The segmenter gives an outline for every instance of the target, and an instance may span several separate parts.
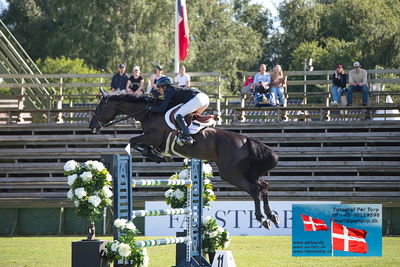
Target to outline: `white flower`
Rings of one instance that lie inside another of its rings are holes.
[[[107,173],[106,176],[106,180],[110,182],[112,181],[112,177],[110,173]]]
[[[69,186],[72,186],[75,181],[77,178],[78,177],[77,174],[74,174],[70,175],[66,178],[68,178],[68,182],[67,182]]]
[[[87,195],[87,193],[83,187],[78,187],[80,188],[76,188],[74,191],[75,195],[79,198],[77,199],[82,199],[83,197]]]
[[[183,197],[184,199],[185,193],[179,189],[175,189],[177,190],[174,192],[174,194],[177,199],[182,199]]]
[[[203,220],[203,225],[205,225],[209,223],[212,218],[211,216],[206,216]]]
[[[102,189],[103,194],[108,198],[111,198],[109,197],[113,196],[113,194],[109,187],[108,186],[104,186]]]
[[[206,189],[206,191],[209,195],[213,196],[211,195],[214,195],[214,193],[212,189]]]
[[[67,197],[70,199],[72,199],[74,195],[73,191],[71,188],[67,193]]]
[[[80,203],[78,200],[75,200],[74,203],[75,207],[79,207]]]
[[[127,220],[125,219],[116,219],[114,222],[114,226],[117,228],[124,228],[127,222]]]
[[[206,174],[212,174],[212,168],[210,164],[204,164],[203,167],[203,172]]]
[[[96,170],[100,172],[105,168],[104,164],[98,161],[94,161],[90,160],[88,161],[86,161],[85,164],[88,168]]]
[[[91,172],[89,171],[85,171],[87,172],[83,172],[80,176],[84,182],[89,182],[92,178],[93,176]]]
[[[136,227],[133,222],[129,221],[125,226],[127,229],[131,230],[135,230],[136,228]]]
[[[118,252],[120,256],[124,257],[128,257],[131,253],[131,249],[129,245],[124,243],[120,243],[118,247]]]
[[[218,225],[217,231],[221,233],[225,231],[225,229]]]
[[[173,191],[174,190],[170,189],[168,190],[164,193],[165,198],[166,197],[167,198],[172,196],[173,195]]]
[[[208,236],[212,237],[216,237],[219,233],[218,231],[214,231],[208,234],[210,235]]]
[[[111,250],[115,252],[116,251],[118,250],[119,242],[115,240],[111,245]]]
[[[188,169],[183,169],[185,170],[180,171],[179,175],[179,179],[187,179],[188,177],[189,172]]]
[[[64,166],[64,171],[68,172],[71,171],[75,170],[77,168],[78,164],[77,162],[73,160],[69,160],[69,162],[68,160]]]
[[[207,185],[205,184],[210,184],[211,182],[211,180],[207,178],[204,179],[204,184]]]
[[[204,252],[208,252],[208,248],[206,248],[208,247],[204,248]]]
[[[100,204],[102,200],[101,199],[101,198],[96,195],[92,195],[94,196],[91,196],[88,198],[88,202],[91,203],[94,207],[98,207]]]

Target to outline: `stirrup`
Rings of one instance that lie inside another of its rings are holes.
[[[177,144],[181,146],[186,145],[192,145],[194,143],[194,139],[190,136],[185,136],[187,135],[180,134],[177,139]]]

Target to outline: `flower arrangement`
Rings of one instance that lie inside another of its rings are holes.
[[[202,228],[203,233],[202,250],[207,253],[211,253],[215,252],[219,248],[223,249],[228,247],[230,243],[230,237],[229,232],[225,229],[219,226],[214,218],[208,216],[203,219],[203,223]]]
[[[97,161],[86,161],[83,165],[73,160],[69,160],[64,166],[64,173],[68,179],[67,183],[71,187],[66,196],[73,202],[79,216],[87,217],[90,224],[89,233],[93,231],[92,236],[88,235],[88,239],[92,239],[94,236],[94,222],[101,217],[104,211],[104,208],[111,206],[112,202],[111,198],[113,194],[111,190],[111,185],[112,177],[102,163]]]
[[[166,203],[173,208],[182,208],[186,207],[187,203],[187,185],[172,185],[169,190],[165,191]],[[214,177],[213,176],[212,169],[211,165],[207,164],[203,164],[203,196],[204,204],[203,202],[204,207],[208,209],[211,207],[210,202],[215,200],[216,198],[210,178]],[[182,170],[178,173],[173,174],[169,179],[190,179],[189,175],[188,164],[187,160],[184,161],[185,165]]]
[[[117,261],[122,260],[126,264],[130,261],[130,263],[133,267],[137,267],[148,266],[149,260],[146,248],[141,248],[137,247],[135,240],[135,236],[139,232],[135,225],[134,225],[132,221],[128,221],[125,219],[116,219],[114,222],[114,227],[119,231],[120,235],[119,239],[112,242],[107,243],[104,258],[109,262]]]

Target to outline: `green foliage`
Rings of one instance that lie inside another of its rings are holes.
[[[63,74],[67,73],[76,74],[99,74],[100,72],[92,68],[85,64],[84,60],[79,58],[73,59],[67,58],[63,56],[57,58],[49,58],[49,57],[44,60],[38,59],[36,63],[42,72],[48,74]],[[93,94],[98,94],[98,88],[96,87],[89,88],[89,87],[84,88],[76,87],[68,87],[68,91],[64,91],[63,94],[72,94],[76,95]],[[66,78],[62,80],[65,83],[91,83],[100,82],[99,78]],[[50,79],[50,81],[58,83],[60,79]]]
[[[219,248],[225,249],[229,246],[230,242],[230,237],[229,232],[225,229],[219,226],[214,218],[207,216],[203,222],[202,229],[203,233],[202,246],[202,250],[205,252],[215,252]]]

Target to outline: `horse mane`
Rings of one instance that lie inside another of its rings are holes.
[[[108,96],[108,101],[117,102],[122,102],[137,103],[152,104],[156,103],[156,104],[162,100],[154,98],[153,97],[143,96],[138,97],[134,95],[128,94],[119,94],[117,95],[112,95]]]

